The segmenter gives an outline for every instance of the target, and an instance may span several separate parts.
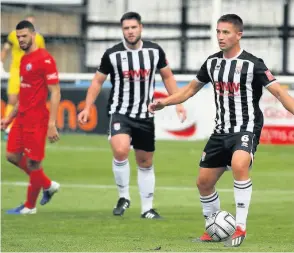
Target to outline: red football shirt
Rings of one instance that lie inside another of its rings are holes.
[[[21,60],[20,67],[20,80],[21,80],[19,96],[19,112],[28,115],[36,117],[46,114],[48,115],[48,111],[46,107],[46,103],[48,96],[48,89],[47,85],[53,85],[59,83],[58,73],[55,61],[52,56],[48,53],[46,49],[41,49],[41,48],[23,56]]]

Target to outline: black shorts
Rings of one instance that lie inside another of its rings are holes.
[[[148,152],[153,152],[155,149],[155,135],[154,118],[140,119],[136,119],[123,115],[117,113],[115,113],[110,116],[109,133],[111,137],[118,134],[128,134],[131,138],[131,145],[133,145],[134,149],[142,150]]]
[[[259,140],[259,134],[257,138],[254,133],[248,132],[238,132],[240,133],[226,134],[212,134],[205,147],[200,161],[200,167],[207,168],[211,168],[224,167],[231,166],[231,161],[233,154],[236,150],[243,150],[247,152],[251,155],[253,163],[254,152],[255,154]]]

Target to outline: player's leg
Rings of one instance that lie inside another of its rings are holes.
[[[18,97],[20,85],[19,70],[17,69],[12,69],[10,72],[10,77],[8,82],[7,93],[7,97],[8,99],[7,104],[5,110],[5,117],[7,117],[12,111],[18,100]],[[13,124],[13,121],[5,130],[6,136],[6,138],[9,133]]]
[[[154,194],[155,188],[155,175],[153,161],[153,152],[150,152],[138,149],[138,147],[134,142],[135,153],[138,171],[138,174],[137,178],[140,196],[141,198],[141,218],[154,219],[160,219],[161,217],[158,212],[154,210],[153,205]]]
[[[31,174],[28,167],[26,163],[26,159],[23,157],[25,157],[23,153],[24,152],[23,139],[23,129],[20,123],[18,118],[16,118],[15,123],[12,128],[11,130],[6,149],[6,157],[9,162],[25,170],[27,174]],[[25,206],[23,204],[13,209],[8,210],[7,213],[10,214],[16,214],[29,213],[27,212],[31,210],[26,210]]]
[[[42,188],[44,189],[43,196],[41,203],[43,205],[49,202],[54,194],[59,190],[60,185],[55,182],[50,180],[45,173],[41,165],[41,162],[44,158],[45,150],[45,146],[47,131],[47,127],[41,126],[35,126],[34,131],[30,130],[25,126],[23,127],[22,136],[24,153],[23,157],[26,157],[27,167],[30,172],[29,174],[30,180],[27,190],[27,198],[24,205],[14,209],[8,210],[8,214],[36,214],[36,202],[39,194]],[[9,138],[8,143],[14,138]]]
[[[6,148],[6,157],[7,161],[13,164],[21,169],[27,174],[29,175],[30,171],[27,167],[26,156],[22,154],[24,153],[23,144],[23,139],[22,128],[20,122],[19,118],[15,119],[15,123],[11,129],[10,135],[10,139],[8,141]]]
[[[203,152],[200,163],[200,167],[199,172],[196,183],[200,196],[200,200],[202,208],[202,212],[205,219],[220,209],[220,199],[218,194],[215,188],[217,182],[224,172],[227,162],[227,156],[223,144],[226,137],[218,135],[212,135],[206,145]],[[196,239],[196,241],[207,242],[211,242],[212,240],[209,235],[205,232],[202,236]]]
[[[216,212],[220,210],[220,200],[217,191],[216,192],[215,186],[217,182],[222,175],[224,173],[225,169],[224,167],[220,167],[216,168],[201,168],[199,169],[199,173],[196,184],[200,195],[200,200],[202,207],[202,212],[205,219],[209,216]]]
[[[122,216],[126,209],[130,207],[130,195],[129,191],[130,173],[130,167],[128,157],[130,149],[131,137],[131,131],[129,127],[128,118],[125,116],[117,114],[111,115],[109,127],[110,126],[109,132],[110,136],[110,142],[113,154],[112,169],[113,169],[114,177],[117,186],[119,198],[115,207],[113,210],[113,214],[118,216]]]
[[[153,209],[153,202],[155,187],[155,175],[153,161],[153,156],[155,149],[155,135],[154,120],[152,117],[151,119],[133,120],[133,129],[132,142],[135,152],[136,161],[138,170],[138,174],[137,178],[140,196],[141,198],[141,217],[149,219],[158,219],[162,217]]]
[[[30,171],[27,166],[27,158],[25,154],[23,152],[23,146],[22,141],[23,143],[22,136],[23,138],[22,129],[18,119],[16,119],[14,124],[10,132],[10,139],[7,144],[7,151],[6,155],[7,161],[13,164],[21,169],[28,175],[30,174]]]
[[[60,184],[50,179],[45,173],[41,163],[45,156],[45,148],[47,136],[48,126],[48,119],[44,119],[35,129],[35,133],[30,131],[25,133],[25,137],[24,142],[26,147],[25,152],[28,158],[29,167],[31,171],[30,176],[30,182],[34,182],[30,184],[36,185],[36,190],[35,194],[36,194],[40,185],[43,190],[43,194],[39,204],[43,205],[47,204],[52,198],[55,193],[57,193],[60,187]]]
[[[236,221],[237,229],[231,240],[227,241],[225,246],[232,246],[236,247],[241,245],[246,236],[246,224],[248,213],[249,208],[251,200],[252,190],[252,183],[250,177],[249,169],[253,161],[253,157],[257,144],[254,134],[245,132],[245,133],[236,134],[232,139],[232,141],[234,144],[233,149],[233,153],[231,163],[232,171],[234,179],[234,195],[236,207]]]

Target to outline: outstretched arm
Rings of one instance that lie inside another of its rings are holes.
[[[267,87],[268,90],[281,102],[285,109],[292,113],[294,116],[294,98],[290,96],[288,92],[278,83],[276,82]]]
[[[185,102],[188,99],[196,94],[204,85],[204,84],[199,82],[194,79],[187,85],[180,89],[175,93],[172,95],[162,100],[165,105],[166,106],[173,105]]]
[[[149,105],[149,111],[154,114],[154,111],[163,109],[165,106],[174,105],[185,102],[188,99],[196,94],[205,84],[200,82],[199,81],[194,79],[187,85],[182,88],[181,88],[175,93],[163,99],[155,101]]]

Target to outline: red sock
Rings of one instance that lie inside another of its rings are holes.
[[[46,189],[48,189],[49,188],[51,184],[51,180],[46,176],[42,168],[39,169],[31,171],[30,176],[30,185],[28,186],[27,195],[27,200],[25,204],[26,207],[30,208],[34,208],[36,204],[37,199],[40,192],[41,188]]]
[[[30,173],[34,172],[33,175],[34,173],[33,177],[35,181],[33,182],[37,184],[38,184],[44,189],[48,189],[51,185],[51,181],[44,172],[42,167],[36,170],[34,170]]]
[[[35,186],[33,186],[31,182],[30,183],[27,189],[27,199],[24,205],[26,206],[24,207],[31,208],[29,209],[35,208],[37,199],[41,189],[41,187]]]
[[[18,167],[24,171],[27,175],[30,175],[30,171],[27,166],[27,157],[24,155],[23,155],[19,163],[18,162]]]

